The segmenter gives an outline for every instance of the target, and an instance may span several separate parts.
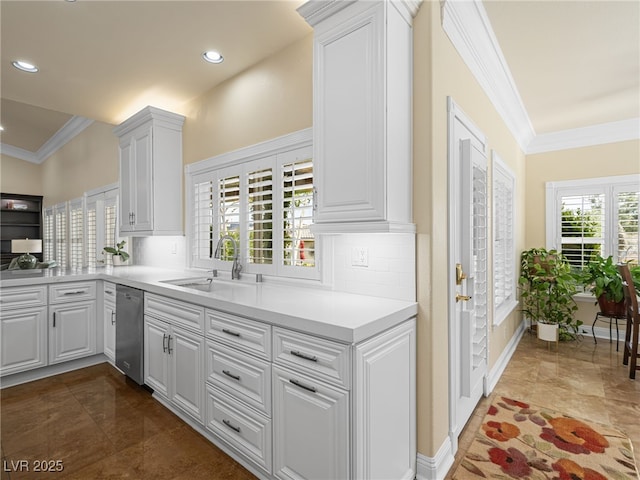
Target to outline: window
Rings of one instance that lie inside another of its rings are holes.
[[[494,151],[493,156],[493,256],[494,314],[494,324],[500,324],[517,305],[516,284],[517,260],[515,250],[515,176],[511,170]]]
[[[227,234],[238,242],[243,272],[265,274],[286,277],[318,279],[319,275],[316,260],[316,243],[310,228],[313,215],[313,167],[310,129],[188,166],[187,171],[190,198],[188,198],[191,240],[190,249],[191,267],[229,269],[233,254],[231,242],[225,242],[219,260],[213,257],[219,239]]]
[[[605,257],[612,256],[615,262],[639,261],[638,207],[640,198],[640,175],[626,175],[628,176],[606,177],[573,181],[551,182],[546,183],[547,238],[547,247],[561,250],[574,268],[582,268],[597,254]]]
[[[95,267],[102,264],[110,265],[112,260],[111,255],[103,255],[103,248],[106,246],[113,246],[116,244],[117,232],[117,219],[118,189],[117,185],[110,185],[105,187],[88,192],[86,196],[86,216],[87,220],[85,249],[86,253],[86,263],[88,267]]]

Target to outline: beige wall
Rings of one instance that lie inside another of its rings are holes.
[[[312,33],[304,38],[220,85],[193,101],[189,106],[183,132],[183,157],[185,165],[312,126]]]
[[[113,183],[118,181],[119,167],[118,141],[112,131],[112,125],[99,122],[95,122],[48,158],[42,165],[44,204],[47,206],[80,197],[89,190]]]
[[[640,173],[640,140],[629,141],[544,153],[527,156],[526,169],[527,186],[526,201],[526,248],[545,246],[545,182],[633,174]]]
[[[516,175],[517,203],[516,216],[523,219],[525,194],[524,177],[524,154],[485,94],[457,53],[442,29],[439,2],[424,2],[414,22],[414,219],[417,225],[418,300],[419,304],[418,334],[418,450],[423,455],[433,457],[447,438],[449,426],[448,409],[448,312],[447,301],[449,294],[446,280],[449,270],[446,252],[449,245],[447,203],[447,96],[451,96],[456,103],[487,136],[489,149],[495,149]],[[521,322],[519,313],[515,310],[502,324],[491,331],[489,338],[489,370],[493,367]],[[524,244],[524,220],[517,223],[516,252],[520,251]]]
[[[43,185],[41,169],[40,165],[32,163],[12,157],[4,155],[0,155],[0,191],[7,193],[15,193],[33,195],[43,195]]]

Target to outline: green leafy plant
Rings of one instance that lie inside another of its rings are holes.
[[[113,247],[105,247],[102,249],[106,252],[115,256],[120,256],[123,262],[128,260],[130,256],[127,252],[123,250],[124,245],[127,244],[125,240],[120,241],[122,242],[117,243],[115,248]]]
[[[523,313],[533,322],[556,324],[559,326],[559,335],[561,340],[575,339],[582,321],[574,319],[574,314],[578,308],[572,296],[577,292],[577,280],[565,256],[555,250],[547,250],[543,248],[534,248],[521,252],[521,271],[519,282]]]
[[[614,261],[612,255],[605,258],[597,254],[583,269],[578,275],[579,280],[587,289],[593,293],[597,300],[603,294],[608,301],[616,302],[620,302],[624,299],[622,278]],[[640,266],[636,265],[629,265],[631,274],[637,290],[640,286]]]

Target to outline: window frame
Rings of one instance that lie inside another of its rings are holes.
[[[613,228],[617,217],[617,194],[630,187],[632,192],[640,190],[640,174],[626,175],[546,182],[545,186],[546,192],[546,248],[562,250],[561,237],[561,229],[562,197],[572,195],[585,195],[601,193],[605,194],[604,235],[602,256],[605,258],[612,255],[614,262],[618,262],[617,241],[617,228]]]
[[[213,182],[212,195],[215,202],[218,197],[218,180],[230,176],[239,175],[241,188],[240,209],[240,257],[243,268],[242,273],[260,274],[283,278],[317,280],[321,279],[319,259],[319,239],[315,236],[315,265],[311,267],[283,265],[282,242],[282,230],[275,227],[282,222],[282,206],[281,169],[284,161],[290,163],[292,152],[306,151],[312,159],[312,129],[305,129],[254,145],[185,166],[185,182],[187,186],[187,223],[188,240],[187,251],[189,267],[196,268],[217,269],[221,271],[231,270],[231,262],[210,258],[201,258],[197,256],[195,245],[197,241],[196,222],[195,187],[198,183]],[[272,168],[273,232],[273,262],[269,264],[248,263],[247,194],[247,174],[263,168]],[[217,229],[218,219],[214,205],[212,223]],[[213,238],[219,238],[219,231],[214,230]]]
[[[513,171],[496,152],[492,150],[492,206],[493,210],[492,235],[492,271],[493,311],[493,325],[500,325],[518,305],[517,279],[518,275],[518,257],[516,253],[516,228],[517,224],[516,207],[516,177]],[[510,231],[505,254],[505,268],[510,270],[511,281],[509,282],[510,294],[506,295],[503,301],[499,303],[496,302],[496,290],[498,247],[496,242],[498,237],[497,231],[500,226],[498,212],[503,211],[509,207],[511,220]],[[497,189],[501,188],[499,184],[500,180],[510,190],[511,198],[511,205],[498,205]]]

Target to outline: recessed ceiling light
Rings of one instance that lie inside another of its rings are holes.
[[[12,65],[16,68],[22,71],[33,73],[38,72],[39,69],[34,65],[30,63],[23,61],[17,60],[12,62]]]
[[[222,63],[224,59],[222,55],[219,53],[215,51],[207,51],[203,53],[203,57],[207,62],[217,64]]]

